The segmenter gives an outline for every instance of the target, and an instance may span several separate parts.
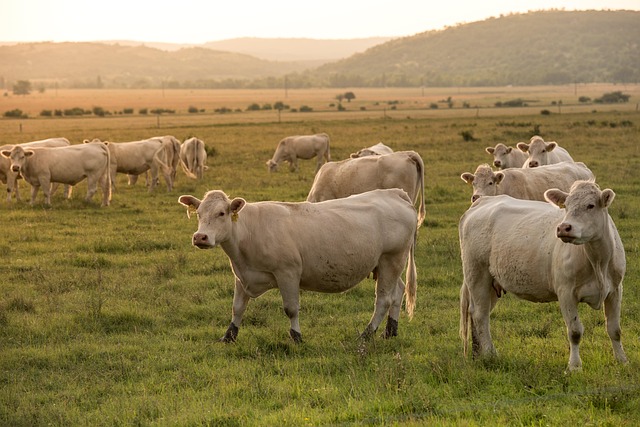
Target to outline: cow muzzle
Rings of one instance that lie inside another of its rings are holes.
[[[565,223],[561,223],[557,228],[556,232],[556,236],[561,239],[565,243],[574,243],[577,238],[574,234],[572,224]]]
[[[20,166],[14,165],[12,165],[11,168],[12,171],[17,173],[20,172]]]
[[[209,249],[214,247],[216,242],[212,242],[209,238],[207,234],[203,233],[195,233],[192,238],[192,244],[197,247],[201,249]]]

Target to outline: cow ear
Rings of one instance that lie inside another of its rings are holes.
[[[495,148],[493,147],[486,147],[485,151],[489,154],[493,154],[495,152]]]
[[[564,208],[565,206],[564,204],[568,195],[569,194],[557,189],[548,189],[544,194],[545,199],[549,202],[559,207],[560,208]]]
[[[523,152],[528,152],[529,146],[529,145],[523,142],[519,142],[516,146],[517,146],[517,148]]]
[[[84,139],[83,142],[83,144],[87,144],[91,142],[92,141],[87,140],[89,139]]]
[[[4,150],[0,153],[3,157],[7,158],[10,158],[11,151],[9,150]]]
[[[503,172],[497,172],[494,174],[494,178],[496,185],[497,185],[501,183],[505,176]]]
[[[507,154],[511,153],[511,152],[513,149],[513,147],[507,147],[506,152]]]
[[[26,157],[29,157],[36,153],[35,152],[31,150],[24,150],[24,153]]]
[[[351,153],[350,156],[350,158],[358,158],[358,154],[356,153]]]
[[[189,219],[191,217],[191,213],[196,211],[199,206],[201,202],[200,200],[193,196],[189,195],[183,195],[178,198],[179,203],[187,207],[187,215]]]
[[[236,198],[231,201],[230,206],[230,212],[235,213],[237,213],[241,211],[246,204],[245,200],[241,198]]]
[[[466,172],[461,175],[461,179],[471,185],[474,179],[475,178],[473,174]]]
[[[552,151],[557,147],[557,143],[555,142],[549,142],[546,146],[546,151],[548,152]]]
[[[608,208],[611,204],[613,200],[615,197],[615,193],[610,189],[606,189],[602,191],[601,196],[601,202],[604,208]]]

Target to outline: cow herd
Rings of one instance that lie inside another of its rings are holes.
[[[361,149],[345,160],[331,161],[328,134],[288,136],[280,141],[266,168],[273,173],[282,162],[288,162],[292,171],[298,171],[298,159],[316,159],[316,174],[305,202],[249,202],[239,197],[231,199],[220,190],[206,192],[203,199],[183,194],[178,201],[198,217],[198,228],[192,237],[193,245],[204,250],[220,246],[230,260],[235,280],[231,322],[221,341],[235,342],[248,301],[276,287],[282,295],[284,311],[290,321],[290,337],[296,342],[303,341],[299,321],[299,291],[344,292],[371,275],[376,281],[374,312],[361,337],[370,338],[387,316],[384,338],[396,336],[403,299],[409,318],[413,315],[416,301],[417,279],[415,253],[418,230],[425,219],[425,165],[416,151],[395,151],[382,143]],[[607,210],[616,195],[609,189],[601,190],[586,164],[574,161],[565,149],[536,135],[527,143],[520,142],[513,148],[500,143],[485,150],[493,156],[493,168],[487,164],[478,165],[474,173],[464,172],[460,178],[472,187],[471,205],[461,218],[458,226],[463,278],[460,293],[460,333],[466,355],[470,335],[474,357],[495,355],[489,324],[490,314],[500,297],[507,293],[532,302],[558,301],[566,326],[570,350],[568,370],[581,369],[579,346],[584,330],[578,315],[578,304],[583,302],[595,309],[604,308],[607,329],[616,359],[624,364],[627,360],[621,344],[620,312],[626,255],[616,227]],[[178,164],[192,179],[202,179],[206,166],[205,142],[193,137],[182,142],[168,135],[130,142],[86,141],[72,146],[67,139],[59,138],[0,147],[0,179],[7,184],[7,200],[20,199],[17,182],[20,177],[31,185],[31,204],[42,187],[47,205],[57,185],[64,184],[67,198],[76,183],[87,179],[87,201],[101,188],[103,206],[109,205],[117,173],[127,174],[131,185],[143,173],[152,192],[162,176],[169,191],[173,189]]]

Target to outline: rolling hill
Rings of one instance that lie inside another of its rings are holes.
[[[640,11],[572,11],[550,10],[503,16],[392,40],[374,46],[347,58],[315,67],[308,61],[275,61],[258,58],[245,52],[263,56],[267,41],[251,39],[237,39],[226,44],[208,44],[171,50],[163,50],[147,46],[95,43],[29,43],[14,45],[0,45],[0,85],[8,87],[17,80],[29,80],[41,85],[57,84],[62,87],[198,87],[282,87],[285,75],[288,87],[445,86],[531,85],[600,82],[640,83]],[[292,39],[273,46],[272,57],[297,52],[295,45],[308,39]],[[335,41],[317,41],[316,54],[320,57]],[[246,53],[229,51],[233,49],[241,50]]]

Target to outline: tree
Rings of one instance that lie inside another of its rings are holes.
[[[27,80],[19,80],[14,84],[13,89],[13,93],[16,95],[26,95],[30,94],[31,90],[31,82]]]
[[[344,95],[344,99],[345,99],[349,102],[351,102],[351,100],[356,98],[355,94],[352,92],[345,92]]]

